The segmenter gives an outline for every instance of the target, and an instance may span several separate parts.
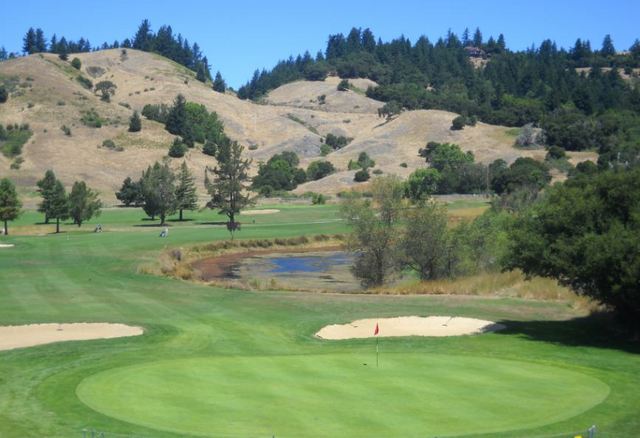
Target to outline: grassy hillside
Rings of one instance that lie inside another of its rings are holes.
[[[37,54],[0,63],[0,82],[10,85],[11,95],[7,103],[0,105],[0,123],[28,123],[34,134],[23,148],[22,163],[19,169],[11,169],[12,160],[0,154],[0,173],[15,180],[21,192],[34,202],[34,184],[51,167],[67,186],[79,179],[100,190],[106,202],[114,202],[113,193],[127,175],[136,176],[151,163],[165,156],[172,137],[156,122],[143,120],[143,130],[138,133],[127,133],[129,116],[149,103],[171,103],[178,93],[217,112],[224,122],[227,134],[247,147],[247,153],[256,163],[284,150],[293,150],[301,156],[302,165],[319,158],[322,137],[330,133],[354,138],[348,146],[327,156],[340,172],[323,180],[303,185],[298,191],[335,192],[353,186],[352,172],[346,170],[347,163],[361,151],[367,151],[383,172],[406,175],[425,162],[417,156],[417,150],[429,141],[450,141],[458,143],[466,150],[472,150],[482,162],[504,157],[509,162],[522,155],[543,157],[543,151],[521,151],[513,148],[513,134],[508,128],[480,124],[457,132],[449,131],[449,125],[456,114],[440,111],[410,111],[389,122],[376,115],[381,103],[365,97],[363,91],[374,82],[366,80],[352,80],[353,90],[337,91],[338,78],[329,78],[323,82],[294,82],[272,91],[261,104],[240,100],[233,95],[214,92],[209,85],[198,82],[191,71],[161,56],[129,49],[126,55],[116,49],[74,55],[82,61],[80,72],[53,54]],[[80,77],[91,80],[94,84],[106,79],[118,86],[110,102],[105,102],[81,83]],[[195,148],[185,158],[196,174],[202,191],[203,168],[216,162]],[[96,114],[103,125],[99,128],[87,126],[80,120],[88,114]],[[105,140],[113,140],[122,151],[101,147]],[[63,131],[63,126],[70,129],[70,136]],[[325,104],[318,101],[323,94]]]

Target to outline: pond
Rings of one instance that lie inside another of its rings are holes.
[[[338,291],[353,291],[361,289],[359,282],[351,273],[350,268],[353,262],[353,255],[342,251],[318,251],[316,252],[294,253],[275,253],[250,256],[242,259],[230,269],[230,275],[243,281],[252,281],[277,288],[314,290],[314,289]]]

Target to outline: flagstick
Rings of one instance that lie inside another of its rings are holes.
[[[376,336],[376,366],[378,369],[379,365],[379,338],[380,337]]]

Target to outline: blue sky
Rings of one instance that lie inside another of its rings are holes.
[[[496,0],[412,1],[396,0],[342,1],[326,0],[306,2],[302,1],[260,1],[238,0],[230,2],[179,0],[175,1],[153,0],[91,2],[73,0],[49,1],[23,0],[3,2],[0,20],[0,45],[11,51],[20,51],[24,33],[30,26],[43,28],[48,38],[54,33],[74,39],[84,36],[94,45],[132,36],[143,18],[149,18],[154,31],[162,24],[170,24],[174,31],[199,44],[212,65],[212,71],[220,70],[230,85],[237,87],[248,80],[256,68],[271,67],[279,60],[308,50],[313,54],[324,49],[328,34],[341,32],[346,34],[352,26],[368,28],[385,41],[403,34],[413,41],[423,34],[433,40],[445,34],[449,28],[460,35],[466,26],[472,30],[479,26],[484,36],[504,34],[509,49],[523,49],[550,37],[563,47],[571,47],[578,37],[591,40],[593,48],[599,47],[605,34],[611,34],[617,50],[627,49],[639,35],[640,0],[564,0],[510,1]]]

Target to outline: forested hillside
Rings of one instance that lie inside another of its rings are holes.
[[[342,78],[368,78],[380,84],[367,90],[367,96],[387,103],[382,113],[393,114],[405,109],[440,109],[459,113],[469,120],[478,119],[487,123],[511,126],[521,126],[531,123],[545,129],[548,143],[570,150],[596,149],[601,153],[601,165],[607,165],[612,159],[625,163],[638,161],[640,113],[640,41],[636,41],[627,51],[617,51],[609,35],[604,38],[600,49],[593,50],[589,41],[577,40],[573,48],[565,50],[549,40],[524,51],[512,51],[508,49],[503,35],[485,40],[479,28],[472,36],[466,30],[461,38],[452,32],[434,43],[424,36],[413,43],[404,36],[385,43],[375,37],[371,31],[353,28],[348,35],[330,35],[325,53],[319,52],[314,59],[309,53],[280,62],[270,71],[256,71],[251,81],[239,89],[238,97],[257,99],[272,89],[285,83],[301,79],[322,80],[329,74],[336,74]]]

